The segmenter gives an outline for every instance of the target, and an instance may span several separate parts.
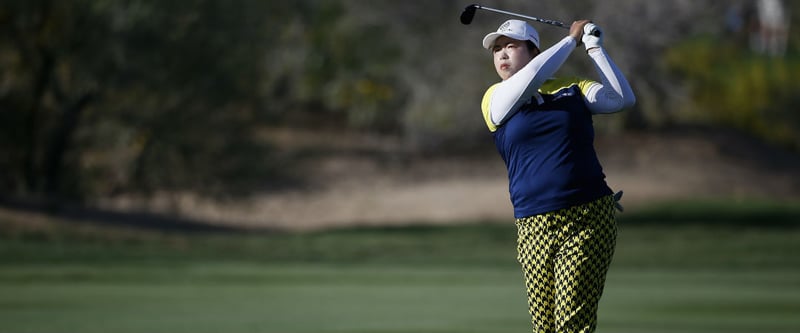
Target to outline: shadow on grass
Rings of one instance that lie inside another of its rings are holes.
[[[139,229],[169,232],[212,233],[224,233],[243,232],[245,229],[228,226],[215,225],[208,221],[178,216],[137,211],[131,212],[123,212],[68,204],[38,201],[30,201],[8,198],[0,196],[0,207],[17,211],[44,214],[60,221],[71,223],[87,223],[109,227],[129,227]]]
[[[698,225],[733,226],[742,226],[772,228],[793,228],[800,227],[800,203],[796,202],[724,201],[720,200],[700,200],[696,201],[676,201],[654,204],[637,211],[618,214],[620,224],[679,225],[693,224]]]

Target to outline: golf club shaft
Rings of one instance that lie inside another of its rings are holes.
[[[478,5],[476,3],[475,8],[494,12],[527,19],[555,26],[561,27],[566,29],[570,29],[570,27],[562,22],[553,20],[543,19],[535,17],[520,14],[506,11]]]

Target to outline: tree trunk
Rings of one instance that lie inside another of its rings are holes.
[[[45,157],[45,190],[47,195],[51,197],[58,195],[61,189],[63,171],[65,166],[64,159],[66,153],[69,149],[71,140],[79,121],[80,115],[87,105],[94,97],[94,93],[86,93],[74,102],[66,106],[63,113],[62,118],[51,139],[47,155]]]
[[[47,90],[51,80],[55,62],[51,53],[41,50],[40,54],[42,59],[36,77],[31,98],[31,105],[27,117],[25,127],[26,146],[24,160],[24,166],[25,182],[27,191],[33,192],[37,192],[40,185],[38,181],[38,169],[36,161],[39,143],[40,115],[45,93]]]

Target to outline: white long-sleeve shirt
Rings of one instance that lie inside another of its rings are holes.
[[[542,103],[540,88],[550,79],[566,60],[570,54],[577,46],[577,42],[572,36],[567,36],[534,58],[525,66],[509,78],[490,87],[483,98],[482,107],[487,126],[493,131],[523,106],[535,99],[537,103]],[[580,85],[586,105],[593,114],[618,112],[635,104],[635,97],[627,80],[602,47],[587,51],[594,64],[600,77],[600,82],[585,80]]]

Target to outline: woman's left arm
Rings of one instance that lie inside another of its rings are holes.
[[[634,94],[630,85],[624,76],[602,46],[602,35],[599,37],[591,33],[599,29],[591,23],[585,26],[585,33],[582,39],[586,47],[588,54],[593,61],[602,81],[591,85],[584,91],[584,96],[587,104],[592,114],[611,113],[617,112],[634,105],[636,101]]]

